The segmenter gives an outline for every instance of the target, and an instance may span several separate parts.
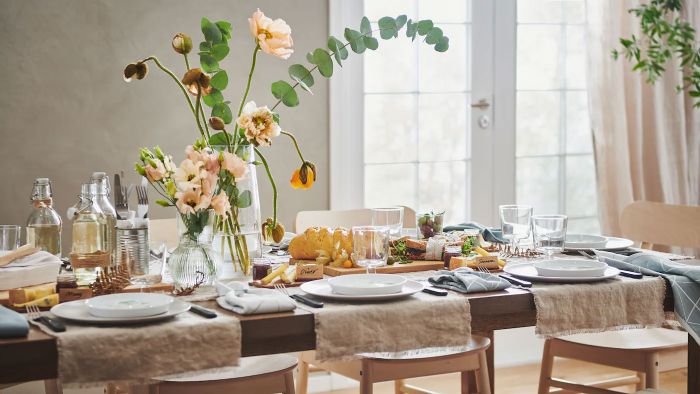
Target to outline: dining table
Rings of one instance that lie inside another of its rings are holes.
[[[253,356],[314,350],[316,342],[314,314],[301,308],[290,312],[253,315],[238,315],[241,328],[241,357]],[[490,338],[492,345],[487,352],[491,387],[495,387],[494,378],[494,331],[514,328],[535,326],[536,322],[536,310],[533,294],[526,289],[512,287],[501,291],[467,294],[471,308],[472,322],[472,332]],[[0,384],[56,379],[58,375],[58,353],[56,339],[33,326],[27,337],[14,339],[0,339]],[[700,393],[700,345],[696,343],[692,336],[688,336],[688,393]],[[673,296],[668,285],[663,305],[665,311],[673,311]],[[693,260],[689,264],[700,264],[700,260]],[[206,306],[214,305],[209,301]]]

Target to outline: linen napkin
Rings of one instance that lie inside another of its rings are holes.
[[[470,229],[478,229],[481,233],[485,241],[493,243],[502,243],[506,244],[510,242],[502,237],[502,233],[501,229],[489,228],[479,223],[475,222],[469,222],[456,225],[448,226],[443,229],[444,232],[459,231]]]
[[[28,335],[29,327],[27,320],[24,316],[10,309],[0,306],[0,338],[9,338],[24,337]]]
[[[0,290],[5,290],[41,284],[46,283],[55,282],[61,266],[61,260],[57,257],[45,251],[39,251],[30,255],[17,259],[6,265],[0,268]]]
[[[467,267],[461,267],[453,271],[443,270],[438,271],[436,276],[427,279],[433,286],[463,293],[469,293],[495,291],[506,289],[511,286],[509,282],[495,275],[489,273],[474,271]]]
[[[229,291],[224,295],[217,298],[217,304],[221,307],[239,314],[245,315],[271,313],[293,311],[296,307],[296,303],[290,298],[281,294],[276,290],[268,289],[248,288],[244,290],[233,290]]]
[[[700,343],[700,306],[698,302],[700,298],[700,267],[674,262],[656,254],[641,253],[630,256],[624,256],[609,252],[596,251],[599,260],[617,268],[641,273],[647,275],[660,276],[664,278],[670,283],[674,298],[674,310],[684,328],[693,336],[696,341]]]

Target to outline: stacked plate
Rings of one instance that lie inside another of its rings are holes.
[[[306,293],[323,298],[341,300],[373,301],[378,300],[386,300],[407,297],[422,290],[424,286],[420,283],[415,281],[409,280],[402,276],[390,274],[358,274],[354,275],[346,275],[304,283],[300,288]]]
[[[60,304],[53,307],[50,312],[63,319],[84,323],[103,324],[135,324],[156,321],[170,318],[187,311],[190,307],[188,303],[176,300],[172,297],[164,294],[152,293],[121,293],[94,297],[87,300],[79,300]]]
[[[557,259],[525,264],[509,265],[505,267],[504,271],[512,275],[528,280],[546,282],[590,282],[603,280],[613,278],[619,274],[619,270],[604,263],[595,260],[585,259]]]
[[[633,246],[634,242],[630,240],[622,238],[601,236],[597,235],[581,234],[567,234],[564,246],[566,250],[581,251],[579,250],[587,251],[593,249],[612,251],[623,249]]]

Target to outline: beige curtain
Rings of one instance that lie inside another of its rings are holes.
[[[642,74],[631,71],[632,65],[625,60],[612,60],[611,50],[620,47],[619,37],[639,36],[639,20],[626,11],[638,5],[638,1],[604,0],[587,0],[588,38],[588,77],[589,101],[596,161],[600,220],[603,234],[620,235],[619,218],[623,208],[632,201],[644,200],[678,204],[697,205],[699,201],[700,167],[700,108],[694,109],[688,95],[675,92],[675,86],[681,84],[682,75],[678,70],[677,63],[669,64],[663,77],[654,85],[646,84]],[[700,5],[694,0],[685,0],[684,17],[700,30]]]

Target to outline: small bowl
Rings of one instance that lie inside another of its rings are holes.
[[[588,249],[605,248],[608,240],[607,237],[595,235],[581,234],[567,234],[565,240],[565,248]]]
[[[345,295],[379,295],[399,293],[402,289],[407,280],[406,278],[398,275],[390,274],[356,274],[352,275],[345,275],[334,277],[327,280],[334,293]]]
[[[603,276],[609,265],[595,260],[585,259],[557,259],[537,262],[533,264],[539,276],[546,277],[557,277],[561,278],[572,277],[598,277]]]
[[[124,318],[152,316],[165,313],[173,302],[174,298],[165,294],[151,293],[120,293],[95,297],[87,300],[84,304],[88,307],[88,311],[91,315],[99,317],[107,317]]]

